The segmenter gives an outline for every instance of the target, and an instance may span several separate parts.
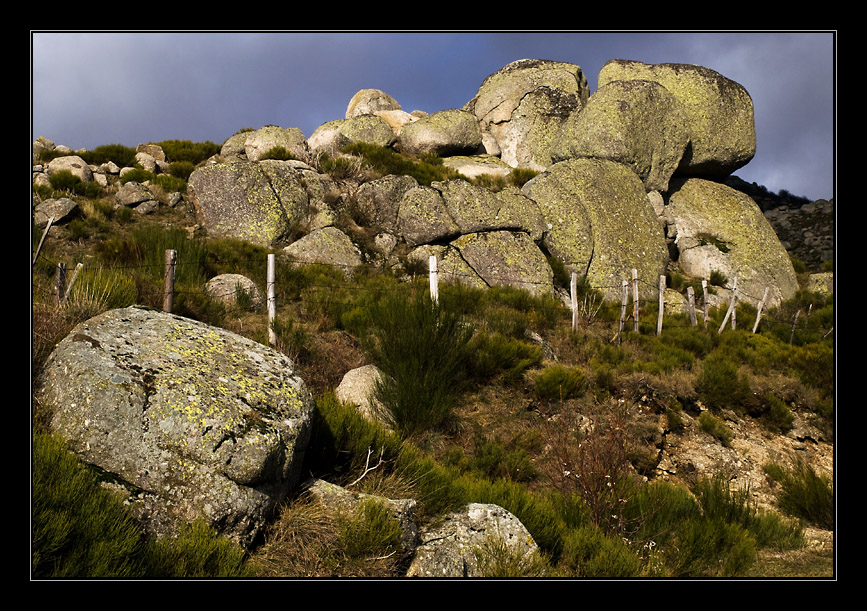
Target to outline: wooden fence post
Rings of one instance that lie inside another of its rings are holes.
[[[624,326],[625,318],[628,296],[628,281],[624,280],[622,282],[622,297],[621,314],[619,324],[618,333],[618,337],[620,337]]]
[[[633,297],[633,307],[634,329],[635,333],[639,332],[639,313],[640,315],[639,307],[638,284],[638,274],[637,269],[633,268],[632,271]]]
[[[688,286],[687,289],[688,304],[688,308],[691,326],[693,327],[697,326],[697,322],[695,309],[695,305],[694,290],[692,286]]]
[[[83,263],[79,262],[76,267],[68,284],[67,284],[63,299],[64,304],[68,301],[71,291],[79,273],[83,266]]]
[[[737,296],[737,276],[735,276],[733,280],[732,295],[729,306],[718,332],[720,334],[728,322],[729,318],[732,317],[732,328],[735,329],[733,314],[736,306]]]
[[[799,318],[800,313],[800,309],[796,312],[792,326],[789,340],[789,344],[791,345],[793,341],[794,334],[798,318]]]
[[[661,334],[663,318],[664,308],[664,294],[666,286],[666,279],[665,275],[659,275],[659,307],[657,325],[657,337]]]
[[[755,322],[752,331],[753,334],[755,334],[759,325],[763,308],[767,298],[769,290],[769,287],[766,287],[762,298],[757,307],[757,313]]]
[[[63,305],[63,299],[66,275],[66,264],[61,262],[57,264],[55,280],[52,290],[53,297],[55,305]]]
[[[41,237],[40,241],[38,245],[32,261],[32,266],[35,265],[44,242],[53,223],[54,217],[50,217]]]
[[[274,324],[276,316],[275,281],[275,254],[269,253],[267,257],[267,275],[266,286],[267,302],[268,324],[268,339],[270,347],[276,347],[277,341],[276,333],[274,329]]]
[[[174,287],[175,275],[176,269],[177,251],[172,249],[166,249],[165,254],[164,283],[164,288],[163,311],[171,313],[173,305]]]
[[[431,298],[434,303],[438,303],[438,282],[437,259],[435,255],[430,255],[429,260],[429,277]]]
[[[577,273],[573,271],[571,275],[570,288],[571,307],[572,315],[572,331],[576,333],[577,329],[578,308],[577,303]]]
[[[703,298],[703,311],[704,327],[707,328],[708,318],[708,297],[707,280],[702,280]]]

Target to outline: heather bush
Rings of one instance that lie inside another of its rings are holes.
[[[834,496],[831,480],[818,475],[813,468],[801,458],[795,456],[790,467],[785,467],[773,461],[764,466],[764,470],[770,480],[779,487],[777,491],[777,500],[781,509],[789,515],[806,520],[821,528],[834,529]]]
[[[462,318],[423,295],[412,297],[391,295],[374,304],[370,313],[373,335],[369,348],[373,360],[385,374],[376,386],[375,394],[387,409],[394,426],[406,436],[439,427],[451,414],[456,399],[462,389],[468,357],[468,344],[473,331]]]

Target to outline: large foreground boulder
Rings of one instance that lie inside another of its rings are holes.
[[[756,150],[756,138],[752,99],[744,87],[712,70],[701,66],[682,64],[646,64],[636,61],[612,60],[603,65],[598,78],[599,89],[613,81],[637,80],[657,82],[679,100],[685,113],[689,128],[690,142],[679,168],[679,173],[716,178],[724,177],[746,164],[754,157]]]
[[[55,349],[47,363],[35,397],[50,416],[50,427],[67,439],[72,450],[103,471],[129,494],[129,505],[149,532],[170,536],[182,524],[202,518],[219,532],[246,546],[251,544],[276,506],[299,481],[302,460],[310,436],[313,401],[291,360],[279,352],[229,332],[171,314],[132,307],[105,312],[77,326]]]

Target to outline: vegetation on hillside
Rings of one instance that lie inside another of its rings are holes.
[[[542,550],[531,562],[519,562],[494,547],[479,550],[491,576],[605,577],[738,576],[750,574],[762,550],[792,550],[804,546],[804,526],[833,526],[832,484],[799,462],[766,465],[767,477],[779,494],[779,513],[758,508],[748,490],[731,488],[724,474],[678,483],[653,478],[658,439],[652,423],[664,420],[667,435],[682,435],[689,420],[723,446],[731,442],[725,413],[756,419],[771,436],[790,429],[794,413],[833,432],[834,409],[833,299],[806,292],[766,313],[757,334],[741,327],[717,333],[724,312],[713,312],[708,325],[691,326],[686,316],[671,315],[657,337],[654,305],[644,306],[638,330],[615,334],[621,307],[607,307],[589,285],[581,284],[579,327],[573,332],[571,312],[559,301],[512,288],[477,289],[442,284],[438,303],[431,302],[426,279],[371,266],[350,277],[332,266],[292,266],[277,259],[277,348],[291,356],[316,397],[316,425],[304,471],[341,485],[359,479],[372,450],[383,465],[360,480],[361,491],[420,501],[420,519],[428,522],[468,502],[496,503],[518,516]],[[48,432],[41,406],[33,405],[32,575],[36,577],[399,576],[406,568],[393,521],[374,503],[355,516],[328,510],[303,496],[290,498],[258,548],[246,555],[198,523],[176,541],[155,541],[140,531],[114,496]],[[221,273],[242,273],[264,287],[266,249],[236,240],[195,238],[182,227],[193,224],[183,211],[164,207],[154,214],[135,218],[111,207],[109,191],[77,192],[74,184],[51,186],[82,203],[83,218],[53,230],[32,270],[32,376],[34,383],[53,346],[78,323],[104,310],[134,304],[162,308],[162,255],[168,247],[180,252],[174,312],[268,343],[267,315],[242,299],[236,307],[210,298],[202,291],[206,279]],[[388,375],[376,390],[394,430],[371,423],[332,393],[347,369],[374,362]],[[420,181],[434,179],[422,162],[367,149],[354,152],[370,170],[416,172]],[[213,147],[162,143],[182,182]],[[56,306],[51,292],[57,262],[86,263],[64,307]],[[559,357],[556,363],[545,360],[543,347],[528,338],[527,330],[540,334]],[[793,330],[794,313],[809,306],[812,313]],[[739,304],[738,321],[753,319],[756,310]],[[34,250],[42,232],[33,227]]]

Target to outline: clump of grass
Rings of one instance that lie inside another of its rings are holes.
[[[770,462],[764,466],[765,474],[778,486],[777,501],[782,510],[788,514],[808,521],[822,528],[834,529],[834,499],[831,481],[818,475],[810,465],[800,457],[793,458],[791,467],[787,468],[775,462]]]
[[[578,396],[584,392],[586,384],[586,377],[582,369],[556,364],[545,368],[535,377],[533,389],[537,398],[548,401],[563,400]]]
[[[52,173],[49,177],[49,182],[52,188],[56,191],[92,198],[99,197],[102,193],[102,188],[97,182],[85,182],[68,170],[59,170]]]
[[[281,160],[279,161],[293,160],[294,156],[284,146],[275,146],[265,152],[260,159],[265,160]]]
[[[381,176],[391,174],[412,176],[422,185],[429,185],[435,181],[441,181],[463,177],[460,174],[442,165],[442,160],[434,156],[425,156],[418,158],[412,158],[397,152],[392,149],[366,143],[358,142],[343,147],[344,153],[361,157],[365,165]]]
[[[490,578],[522,578],[545,577],[552,571],[549,562],[537,549],[527,552],[521,552],[510,547],[502,537],[493,535],[485,538],[483,542],[472,549],[473,558],[475,562],[474,576]]]
[[[191,523],[182,526],[176,536],[162,538],[154,541],[148,548],[146,576],[164,578],[240,578],[253,576],[253,570],[247,563],[246,552],[239,546],[227,538],[218,535],[201,518]]]
[[[479,332],[469,341],[469,354],[467,360],[467,372],[469,377],[476,382],[483,383],[497,380],[505,384],[512,384],[520,380],[527,370],[539,364],[542,360],[542,353],[540,348],[521,340],[498,333]]]
[[[97,476],[85,467],[68,450],[61,438],[43,433],[35,433],[33,439],[32,502],[32,576],[37,577],[79,578],[84,577],[132,577],[141,574],[144,566],[142,556],[145,543],[142,534],[133,519],[125,512],[122,501],[117,495],[99,487]]]

